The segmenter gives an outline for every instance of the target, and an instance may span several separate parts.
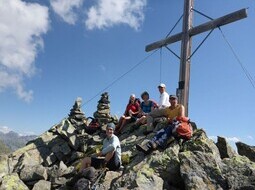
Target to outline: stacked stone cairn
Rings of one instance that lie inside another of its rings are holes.
[[[109,96],[107,92],[104,92],[101,96],[100,100],[98,101],[97,110],[93,115],[95,119],[98,119],[99,123],[102,125],[106,124],[110,122],[112,122],[117,123],[118,119],[117,116],[111,116],[110,111],[110,105]]]
[[[81,108],[82,102],[82,98],[80,97],[78,97],[75,102],[75,105],[74,103],[72,110],[71,108],[69,116],[68,118],[71,123],[76,127],[83,125],[86,120],[85,114],[82,112]]]

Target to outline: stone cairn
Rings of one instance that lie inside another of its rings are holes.
[[[73,106],[73,107],[70,111],[69,117],[68,118],[71,123],[76,127],[83,125],[85,120],[86,120],[85,114],[82,112],[81,108],[82,102],[82,98],[80,97],[79,96],[76,100],[74,105]]]
[[[110,105],[109,96],[107,92],[104,92],[101,96],[100,100],[98,101],[97,110],[93,115],[95,119],[98,119],[99,123],[103,125],[104,124],[111,122],[117,123],[118,119],[116,116],[111,116],[110,111]]]

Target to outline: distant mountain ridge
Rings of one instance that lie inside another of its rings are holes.
[[[20,135],[17,133],[13,131],[9,131],[8,133],[4,133],[0,131],[0,140],[12,151],[14,151],[26,145],[27,142],[36,138],[38,136],[34,135],[28,135],[26,136]]]

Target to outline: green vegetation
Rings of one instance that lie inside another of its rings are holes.
[[[2,141],[1,139],[0,142],[0,155],[7,154],[11,152],[11,151]]]

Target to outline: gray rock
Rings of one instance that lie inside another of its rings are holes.
[[[19,179],[19,177],[17,173],[11,173],[13,174],[8,174],[3,177],[2,182],[0,186],[0,190],[29,190],[29,189],[23,182],[23,181]]]
[[[51,190],[51,182],[43,180],[41,180],[37,182],[34,186],[32,190]]]
[[[55,177],[57,178],[52,178],[51,181],[52,185],[54,188],[59,187],[65,184],[66,184],[67,180],[65,177]]]
[[[217,161],[212,153],[205,153],[200,151],[196,151],[192,152],[190,151],[187,151],[179,153],[180,165],[180,172],[185,184],[185,189],[227,189],[227,184],[224,178],[220,169]]]
[[[106,171],[106,176],[104,178],[104,182],[102,184],[105,188],[106,189],[111,189],[112,187],[112,181],[115,181],[119,179],[117,178],[120,178],[122,174],[121,172],[108,171],[107,173]]]
[[[255,162],[255,146],[250,146],[246,144],[241,142],[237,142],[236,144],[237,148],[239,154],[245,156],[251,160],[251,161]]]
[[[39,163],[31,156],[26,152],[24,153],[20,156],[18,163],[15,166],[14,171],[19,172],[20,172],[23,167],[27,165],[31,166],[35,165],[39,165],[41,163]]]
[[[223,137],[218,136],[218,139],[216,145],[218,148],[220,153],[221,159],[226,158],[231,158],[236,155],[236,153],[232,148],[227,142],[225,138]]]
[[[250,189],[254,190],[255,188],[255,166],[254,162],[251,162],[248,158],[244,156],[237,155],[232,158],[228,158],[224,159],[220,167],[222,172],[223,173],[225,178],[228,185],[228,189]]]
[[[54,145],[56,146],[52,147],[51,151],[52,149],[52,151],[59,161],[63,160],[63,159],[65,155],[63,154],[59,145]]]
[[[38,165],[36,166],[23,166],[25,167],[21,170],[20,175],[20,179],[25,182],[31,181],[42,180],[40,179],[47,180],[48,175],[47,172],[46,167],[45,169],[42,165]]]
[[[80,144],[78,139],[76,135],[73,135],[69,137],[69,139],[68,144],[75,150],[77,150],[78,149]]]
[[[110,112],[110,109],[102,109],[104,110],[99,110],[97,111],[99,115],[100,114],[107,114],[107,116]]]
[[[8,156],[6,155],[0,155],[0,178],[1,178],[7,174],[9,173],[8,160]]]

